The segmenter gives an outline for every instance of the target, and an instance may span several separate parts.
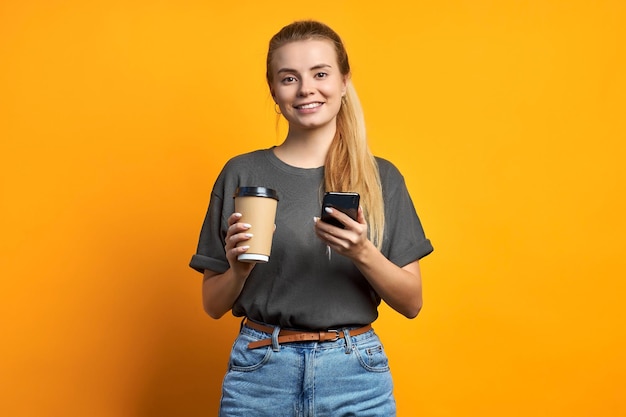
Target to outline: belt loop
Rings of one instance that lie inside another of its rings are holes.
[[[344,328],[343,331],[344,335],[344,339],[346,342],[346,347],[345,352],[346,354],[350,354],[352,350],[352,342],[350,334],[350,330],[346,328]]]
[[[278,337],[281,330],[279,326],[276,326],[273,331],[272,336],[272,348],[274,352],[279,352],[280,350],[280,346],[278,341]]]

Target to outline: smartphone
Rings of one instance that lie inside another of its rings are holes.
[[[321,220],[341,228],[345,228],[345,226],[333,217],[326,213],[325,208],[328,207],[338,210],[350,216],[353,220],[357,220],[357,214],[360,201],[360,194],[353,192],[326,192],[323,198],[321,216]]]

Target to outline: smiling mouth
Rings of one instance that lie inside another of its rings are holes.
[[[293,106],[297,109],[311,109],[319,107],[324,103],[318,102],[314,102],[316,103],[309,103],[297,106]]]

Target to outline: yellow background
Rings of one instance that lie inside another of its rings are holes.
[[[314,18],[327,22],[343,36],[351,56],[355,84],[363,101],[373,152],[393,161],[403,172],[435,252],[422,262],[426,304],[419,318],[409,321],[383,307],[377,328],[386,344],[395,378],[399,416],[626,416],[625,212],[626,3],[621,0],[385,1],[290,2],[165,0],[19,0],[0,3],[0,277],[0,416],[156,417],[216,415],[221,380],[238,321],[230,317],[214,322],[201,311],[200,275],[188,268],[213,182],[223,163],[234,154],[278,144],[286,129],[278,125],[263,76],[267,41],[279,28],[295,19]]]

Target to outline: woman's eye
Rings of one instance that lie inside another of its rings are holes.
[[[316,74],[316,77],[319,78],[325,78],[328,74],[324,72],[320,72]]]
[[[295,77],[292,77],[291,76],[283,78],[282,82],[285,83],[291,83],[296,81]]]

